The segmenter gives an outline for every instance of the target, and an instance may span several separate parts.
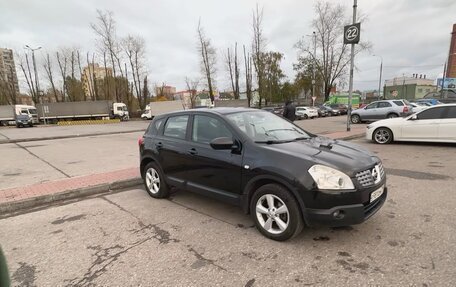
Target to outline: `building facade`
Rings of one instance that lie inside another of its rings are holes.
[[[453,28],[451,35],[451,39],[449,53],[447,65],[447,71],[445,77],[448,78],[456,78],[456,23],[455,25],[454,23]]]
[[[108,67],[107,68],[100,66],[96,63],[87,65],[83,68],[82,79],[81,79],[85,96],[89,99],[92,99],[92,95],[94,95],[96,87],[97,80],[103,80],[107,76],[113,76],[112,68]]]
[[[415,74],[411,77],[398,77],[385,81],[384,92],[384,97],[387,99],[402,99],[413,100],[422,98],[428,93],[433,92],[437,90],[437,88],[434,84],[435,80],[431,79],[426,79],[426,75],[421,75]]]
[[[16,94],[19,94],[19,87],[18,80],[16,72],[16,67],[14,61],[13,50],[9,49],[0,48],[0,77],[2,77],[2,81],[6,82],[8,84],[12,87],[12,89],[16,91]]]

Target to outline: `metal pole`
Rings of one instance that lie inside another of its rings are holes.
[[[443,98],[443,94],[444,84],[446,74],[447,66],[447,60],[444,65],[444,69],[442,81],[440,95],[441,93],[441,98]]]
[[[315,106],[315,100],[313,99],[316,99],[315,90],[316,79],[315,75],[316,63],[316,33],[314,30],[313,34],[314,42],[314,58],[313,71],[312,88],[312,92],[313,106]]]
[[[36,92],[37,96],[42,104],[43,104],[43,101],[40,95],[39,81],[38,76],[36,64],[34,52],[37,50],[41,49],[43,47],[39,47],[34,49],[32,48],[28,45],[25,46],[25,47],[30,50],[32,51],[32,59],[34,68],[35,78],[36,88]],[[44,106],[42,106],[43,112],[43,119],[45,125],[46,123],[46,117],[44,111]]]
[[[351,118],[352,102],[353,82],[354,62],[354,54],[355,44],[351,44],[351,50],[350,69],[349,90],[348,106],[347,119],[347,131],[351,131],[350,123],[351,125]],[[354,0],[353,11],[353,24],[357,23],[356,22],[356,18],[357,0]]]
[[[382,99],[381,98],[381,85],[382,75],[382,71],[383,59],[381,59],[380,71],[379,80],[378,96],[378,100]]]

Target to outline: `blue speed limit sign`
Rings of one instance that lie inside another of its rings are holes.
[[[360,23],[355,23],[357,24],[353,24],[345,26],[344,27],[344,44],[355,44],[359,43],[360,37]]]

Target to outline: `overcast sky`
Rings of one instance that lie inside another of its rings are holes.
[[[153,83],[164,83],[175,86],[179,90],[185,88],[185,76],[196,77],[200,75],[198,54],[196,48],[196,28],[200,17],[207,36],[211,38],[218,53],[217,87],[221,90],[229,89],[228,75],[222,61],[226,48],[235,43],[250,45],[252,34],[251,23],[252,11],[257,3],[264,8],[263,30],[270,50],[284,52],[283,70],[291,81],[294,77],[293,64],[296,60],[297,52],[294,45],[301,37],[312,33],[311,21],[315,16],[313,8],[315,1],[307,0],[266,0],[262,1],[238,0],[223,1],[215,0],[160,0],[76,0],[0,0],[0,47],[7,47],[22,52],[25,44],[43,47],[36,58],[41,61],[46,50],[52,52],[61,47],[75,46],[84,51],[96,52],[94,34],[89,25],[96,20],[96,9],[111,10],[117,23],[117,33],[119,37],[129,34],[140,35],[146,39],[149,79]],[[436,78],[443,73],[443,66],[448,54],[452,26],[456,21],[456,0],[396,0],[364,1],[360,0],[357,7],[369,18],[362,25],[361,39],[373,43],[373,53],[383,57],[384,65],[383,79],[415,73],[426,74],[428,78]],[[354,87],[361,90],[376,89],[378,85],[380,58],[364,52],[355,59],[358,69],[355,74]],[[328,0],[347,6],[347,16],[351,15],[353,0]],[[45,82],[42,70],[41,82]]]

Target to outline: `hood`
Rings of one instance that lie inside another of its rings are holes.
[[[346,141],[334,140],[324,137],[314,137],[308,140],[303,140],[285,143],[265,145],[265,148],[282,154],[292,156],[290,157],[300,161],[304,160],[314,162],[305,165],[321,164],[332,167],[343,172],[352,177],[358,172],[369,168],[380,161],[373,153],[358,145]],[[291,160],[289,157],[287,160]]]

